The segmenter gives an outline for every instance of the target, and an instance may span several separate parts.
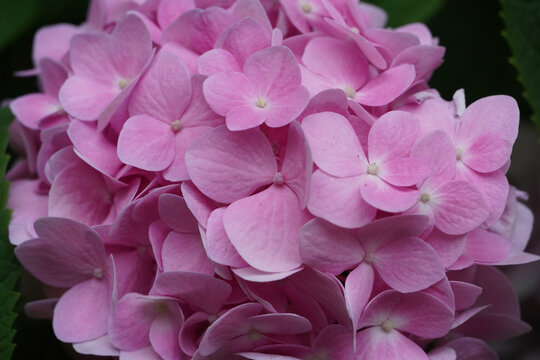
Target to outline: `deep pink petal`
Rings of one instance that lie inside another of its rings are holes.
[[[475,360],[479,359],[484,360],[497,360],[498,357],[494,351],[483,341],[475,338],[463,337],[448,342],[445,346],[449,347],[455,350],[458,360]]]
[[[247,319],[247,323],[253,327],[253,328],[261,333],[266,334],[289,335],[305,333],[312,329],[311,323],[305,318],[296,314],[288,313],[273,313],[269,314],[256,315]]]
[[[237,201],[228,207],[224,216],[224,223],[226,231],[232,243],[244,260],[253,267],[263,271],[274,272],[287,271],[298,267],[301,263],[298,241],[300,228],[307,220],[307,216],[301,209],[296,196],[287,186],[274,185],[259,193]]]
[[[249,317],[257,315],[262,311],[262,305],[254,303],[245,303],[230,310],[223,315],[209,327],[202,337],[199,347],[199,353],[202,355],[209,355],[216,351],[221,347],[233,339],[244,334],[249,330],[246,321]]]
[[[128,119],[123,127],[118,140],[118,156],[122,162],[149,171],[158,171],[163,170],[170,165],[174,157],[175,134],[170,125],[147,115],[137,115]]]
[[[151,325],[149,333],[149,338],[153,348],[164,360],[175,360],[183,357],[183,353],[180,347],[179,340],[179,336],[180,330],[183,324],[183,316],[180,307],[175,303],[169,303],[166,311],[157,316]]]
[[[384,162],[379,168],[377,175],[390,184],[397,186],[411,186],[419,183],[427,177],[431,172],[431,168],[422,158],[416,157],[406,157]]]
[[[154,288],[159,294],[178,298],[197,308],[202,310],[209,314],[216,314],[222,307],[225,301],[229,296],[231,292],[231,286],[222,280],[203,274],[184,272],[169,272],[158,275]]]
[[[139,349],[149,345],[150,341],[148,335],[153,321],[157,314],[157,304],[155,300],[146,296],[134,293],[127,294],[115,304],[115,308],[110,321],[109,335],[114,346],[125,351],[131,351]]]
[[[187,205],[189,209],[193,215],[197,220],[201,226],[206,227],[207,221],[210,214],[216,207],[214,203],[198,190],[191,181],[184,181],[181,185],[181,190]]]
[[[498,136],[492,132],[486,132],[485,134],[477,136],[468,143],[466,143],[463,149],[462,161],[467,165],[478,172],[485,173],[491,172],[501,168],[509,161],[512,150],[512,144],[506,140]]]

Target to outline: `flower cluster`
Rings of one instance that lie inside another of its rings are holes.
[[[27,304],[26,311],[34,317],[51,317],[56,336],[82,353],[134,359],[261,360],[464,360],[497,358],[484,341],[505,339],[526,332],[530,327],[520,320],[519,304],[506,277],[492,265],[521,264],[539,259],[525,252],[533,221],[531,212],[519,201],[527,196],[509,185],[505,174],[518,129],[519,109],[510,96],[490,96],[466,106],[463,90],[446,102],[426,82],[441,63],[445,51],[422,23],[393,29],[385,28],[386,14],[376,7],[353,0],[93,0],[87,22],[79,26],[62,24],[42,28],[35,37],[33,56],[35,67],[22,75],[37,75],[43,92],[19,97],[9,104],[17,120],[12,127],[12,145],[26,155],[7,174],[12,183],[9,207],[14,210],[9,235],[23,266],[42,282],[49,298]]]

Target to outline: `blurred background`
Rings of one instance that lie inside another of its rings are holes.
[[[443,98],[450,99],[457,89],[464,88],[468,104],[482,97],[498,94],[507,94],[517,99],[521,110],[520,132],[512,157],[512,165],[508,174],[510,183],[529,194],[528,205],[540,220],[540,157],[539,132],[531,120],[532,110],[523,95],[524,89],[518,78],[517,70],[510,64],[511,50],[502,34],[504,26],[501,16],[501,2],[492,0],[432,0],[428,1],[372,0],[372,2],[390,11],[389,25],[397,26],[407,22],[424,21],[446,49],[445,63],[435,72],[430,85],[439,90]],[[14,71],[30,69],[33,35],[42,26],[61,22],[80,23],[84,20],[88,4],[87,0],[0,0],[0,101],[36,91],[36,78],[18,78],[13,76]],[[532,332],[515,339],[492,345],[502,360],[540,360],[540,262],[527,265],[503,268],[513,282],[521,302],[523,319],[534,327]],[[31,291],[38,286],[28,274],[22,273],[19,288],[25,289],[16,307],[17,312],[14,360],[41,359],[69,359],[69,347],[56,341],[49,322],[28,319],[23,312],[23,304],[40,296]],[[529,246],[527,250],[540,255],[540,226],[537,220]],[[540,34],[540,22],[531,24],[530,31]],[[540,2],[536,0],[520,0],[525,3]]]

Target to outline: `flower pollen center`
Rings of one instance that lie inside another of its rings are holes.
[[[463,156],[463,150],[460,148],[456,148],[456,160],[461,160]]]
[[[177,132],[181,130],[182,126],[180,120],[176,120],[171,123],[171,127],[174,132]]]
[[[122,90],[127,87],[128,83],[129,85],[129,80],[125,78],[123,78],[118,81],[118,87]]]
[[[350,29],[353,33],[358,34],[360,33],[360,31],[358,27],[353,26],[351,27],[350,28]]]
[[[372,264],[375,260],[375,255],[373,253],[369,253],[365,255],[364,260],[367,264]]]
[[[425,203],[429,202],[431,198],[429,193],[422,193],[420,197],[420,201],[424,203]]]
[[[390,320],[385,320],[381,326],[383,330],[384,331],[388,333],[394,329],[394,327],[391,321]]]
[[[377,175],[379,171],[379,166],[375,163],[373,163],[369,165],[367,169],[367,173],[371,175]]]
[[[263,108],[265,108],[267,104],[267,101],[263,98],[258,98],[256,102],[256,106],[262,109]]]
[[[311,13],[312,9],[311,5],[309,3],[305,2],[303,3],[302,3],[300,7],[302,12],[307,14]]]
[[[261,338],[261,334],[257,331],[253,329],[249,331],[248,336],[250,340],[255,341],[259,340]]]
[[[95,268],[93,271],[93,276],[98,279],[99,279],[103,278],[104,274],[102,269],[100,268]]]
[[[348,85],[349,86],[346,86],[344,90],[347,97],[353,99],[356,97],[356,92],[354,88]]]
[[[273,180],[273,184],[278,185],[282,185],[284,182],[284,178],[282,173],[280,172],[278,172],[274,175]]]

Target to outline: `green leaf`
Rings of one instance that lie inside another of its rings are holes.
[[[528,100],[533,110],[533,120],[540,130],[540,119],[538,119],[540,112],[540,32],[537,27],[540,23],[540,2],[536,0],[502,0],[502,15],[506,28],[502,35],[507,39],[514,57],[510,59],[510,63],[516,67],[519,73],[518,78],[523,85],[525,89],[524,97]]]
[[[371,0],[367,1],[384,9],[388,14],[388,25],[394,27],[400,26],[412,22],[424,22],[428,20],[438,12],[444,4],[446,0]]]
[[[0,109],[0,209],[0,250],[0,359],[10,359],[15,347],[12,341],[16,331],[12,329],[13,324],[17,315],[12,311],[20,295],[13,290],[19,277],[20,269],[13,252],[13,246],[9,243],[8,234],[8,226],[10,215],[10,211],[5,208],[7,200],[9,185],[4,179],[9,157],[6,152],[9,135],[8,129],[13,117],[7,108]]]
[[[3,2],[1,11],[0,12],[0,50],[8,44],[30,28],[38,16],[39,2],[41,0],[19,0],[15,1],[7,1]]]

